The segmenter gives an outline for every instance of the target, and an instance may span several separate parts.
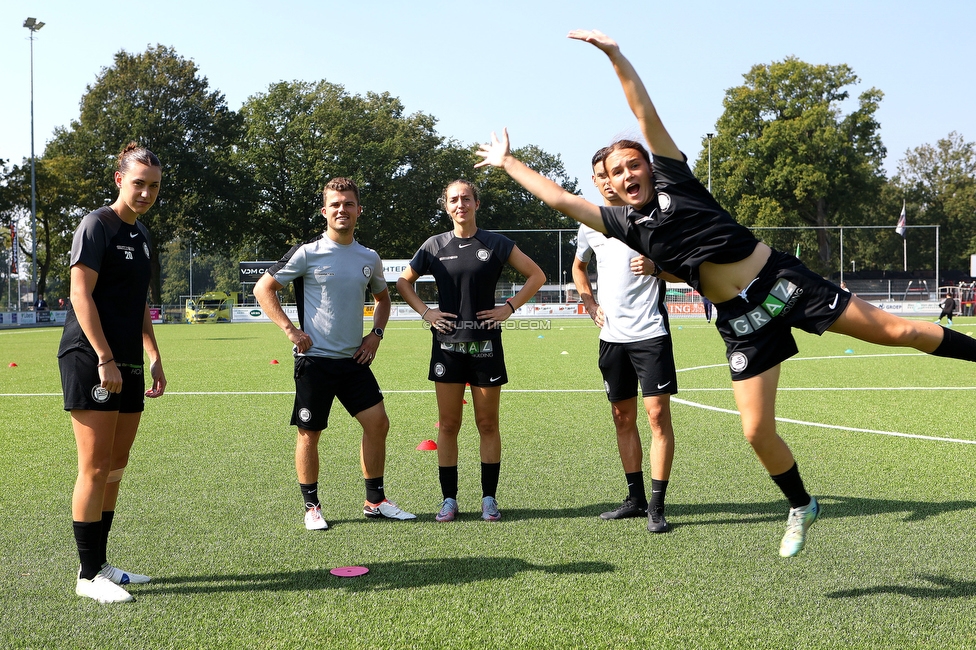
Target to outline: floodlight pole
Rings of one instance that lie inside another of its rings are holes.
[[[712,189],[711,182],[711,143],[714,133],[707,133],[708,147],[708,184],[707,188],[710,194]]]
[[[30,102],[31,124],[30,130],[31,146],[31,212],[32,234],[32,287],[34,303],[38,303],[39,297],[37,293],[37,235],[36,212],[36,187],[35,164],[34,133],[34,95],[33,72],[33,42],[35,38],[34,34],[43,27],[45,23],[38,21],[32,17],[28,17],[22,25],[30,31]]]

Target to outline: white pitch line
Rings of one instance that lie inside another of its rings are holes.
[[[780,422],[820,428],[872,434],[915,439],[966,444],[976,444],[976,440],[969,440],[937,437],[886,431],[866,429],[820,423],[777,417],[775,421]],[[684,405],[727,414],[739,415],[739,411],[700,404],[677,398],[671,397],[673,401]]]
[[[777,417],[778,422],[828,429],[932,441],[966,444],[976,444],[976,440],[968,440],[849,427]],[[815,391],[827,392],[832,391],[897,391],[901,390],[954,391],[963,391],[976,390],[976,387],[918,387],[914,386],[897,388],[889,387],[826,388],[822,387],[781,387],[777,390],[794,392]],[[294,395],[293,391],[192,391],[182,392],[172,391],[166,395],[198,396],[259,395]],[[922,353],[890,353],[878,355],[855,355],[790,358],[787,362],[799,361],[902,356],[926,356]],[[604,393],[599,389],[508,389],[505,393]],[[678,398],[672,396],[672,401],[687,406],[738,416],[739,411],[705,405]],[[0,397],[16,397],[61,396],[61,393],[13,393],[0,395]],[[383,394],[433,394],[434,390],[385,390]],[[683,392],[728,392],[730,388],[702,388],[682,389]],[[724,367],[728,364],[713,364],[709,365],[678,369],[678,372]]]

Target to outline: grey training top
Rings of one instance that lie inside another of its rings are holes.
[[[363,337],[365,294],[367,287],[374,296],[386,290],[381,260],[376,252],[356,242],[346,245],[336,243],[324,234],[308,242],[294,247],[267,271],[282,285],[294,281],[300,328],[310,336],[313,344],[303,355],[331,358],[350,358],[361,345]]]

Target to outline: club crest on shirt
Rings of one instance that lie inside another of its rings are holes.
[[[366,278],[370,278],[372,273],[372,270],[370,266],[364,266],[363,269],[363,273]]]
[[[92,390],[92,397],[94,401],[101,404],[105,403],[109,400],[110,394],[108,390],[100,385],[95,385]]]
[[[658,203],[661,211],[666,212],[670,209],[672,201],[669,195],[665,193],[658,192],[657,196],[658,198]]]
[[[478,259],[484,262],[488,261],[491,255],[491,251],[487,249],[479,249],[476,254]]]
[[[143,248],[146,258],[149,259],[150,257],[150,251],[146,242],[143,242]]]

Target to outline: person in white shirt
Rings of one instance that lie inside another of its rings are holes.
[[[651,275],[656,266],[624,243],[581,224],[572,274],[578,293],[594,323],[601,328],[599,363],[616,430],[617,444],[628,486],[628,495],[617,509],[599,515],[606,520],[648,516],[648,531],[660,534],[670,529],[664,514],[664,504],[674,453],[674,435],[670,412],[670,395],[677,392],[677,380],[667,315],[664,303],[664,280]],[[647,501],[642,467],[642,445],[637,424],[638,411],[637,386],[639,381],[652,434],[650,453],[652,488],[650,505]],[[610,185],[603,161],[607,152],[602,149],[593,156],[593,181],[608,205],[623,205]],[[594,297],[586,266],[596,254],[600,303]]]

